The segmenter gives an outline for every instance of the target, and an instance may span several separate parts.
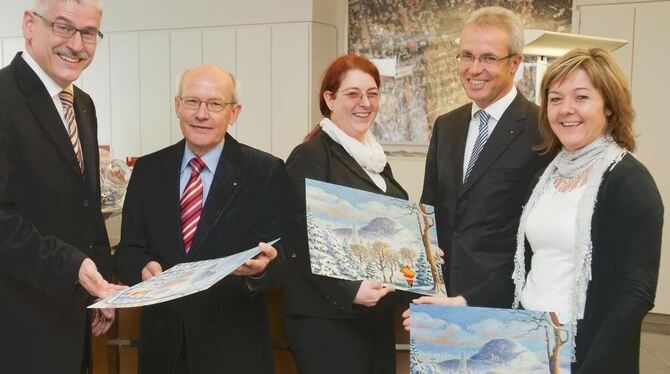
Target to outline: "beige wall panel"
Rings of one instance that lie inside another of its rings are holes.
[[[219,29],[208,30],[203,32],[203,63],[217,65],[236,75],[236,28],[223,28]],[[237,137],[237,126],[232,126],[227,130],[233,137]]]
[[[235,28],[223,28],[221,29],[207,30],[203,32],[203,63],[210,64],[215,64],[229,71],[234,74],[236,73],[236,32]]]
[[[396,156],[388,157],[388,161],[392,168],[393,174],[396,179],[401,185],[408,192],[410,200],[415,202],[419,201],[422,192],[425,164],[425,157],[419,156],[410,156],[406,157]]]
[[[81,88],[89,94],[95,104],[98,124],[98,138],[99,144],[103,144],[110,145],[112,140],[111,106],[110,87],[110,36],[107,36],[98,43],[93,61],[88,68],[84,70],[80,78],[82,83]],[[116,148],[111,148],[116,156]]]
[[[191,30],[187,31],[175,31],[170,33],[170,71],[171,81],[170,85],[171,91],[171,98],[177,95],[176,87],[180,74],[185,70],[202,64],[202,32],[199,30]],[[174,101],[171,99],[171,143],[175,143],[183,138],[179,125],[179,121],[174,113]]]
[[[24,42],[23,38],[9,38],[2,41],[2,61],[2,65],[3,67],[10,64],[17,52],[24,50]]]
[[[28,0],[0,0],[0,38],[7,38],[20,37],[22,32],[21,28],[22,26],[22,21],[24,10],[28,9],[32,4],[32,2]]]
[[[321,81],[326,70],[329,65],[337,56],[337,31],[335,27],[321,24],[313,23],[310,28],[311,57],[312,61],[310,68],[310,84],[312,95],[310,98],[309,126],[310,130],[315,124],[319,122],[322,116],[319,109],[319,96]]]
[[[244,25],[309,21],[312,16],[312,0],[219,0],[215,1],[209,0],[172,1],[156,0],[142,0],[140,12],[137,0],[112,0],[104,2],[103,30],[111,31],[130,30],[150,30],[184,28],[225,26],[230,25]]]
[[[617,60],[629,80],[631,79],[631,69],[632,69],[635,15],[634,7],[622,5],[612,5],[610,6],[584,6],[580,8],[580,13],[579,34],[603,37],[607,37],[625,39],[628,43],[614,52],[613,54]]]
[[[110,36],[110,87],[111,109],[111,144],[116,158],[124,159],[129,156],[137,156],[141,155],[140,142],[139,73],[139,42],[137,34],[119,34]]]
[[[242,110],[241,115],[234,126],[237,127],[237,140],[251,146],[272,153],[272,101],[271,97],[272,91],[272,39],[270,26],[259,26],[257,27],[242,27],[237,30],[237,53],[236,58],[237,76],[241,84]]]
[[[637,115],[636,122],[636,132],[639,136],[637,157],[645,164],[652,174],[657,184],[666,207],[660,275],[654,312],[670,314],[670,218],[668,206],[670,205],[670,168],[668,167],[667,144],[670,134],[666,112],[662,106],[670,100],[670,94],[667,89],[670,85],[670,75],[662,73],[664,61],[670,60],[670,47],[668,43],[670,32],[670,2],[638,5],[636,10],[633,76],[633,100]]]
[[[308,72],[310,59],[309,52],[309,24],[305,23],[272,26],[272,153],[281,158],[285,159],[294,147],[301,142],[307,130],[309,122],[308,114],[310,105]]]
[[[163,148],[171,144],[171,118],[173,117],[172,106],[170,63],[170,36],[168,32],[160,32],[158,33],[146,33],[140,34],[140,57],[139,61],[140,65],[140,149],[142,155],[150,153]]]

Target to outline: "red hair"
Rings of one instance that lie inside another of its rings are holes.
[[[335,59],[328,67],[323,77],[319,94],[319,104],[321,113],[325,117],[329,117],[331,113],[323,94],[328,91],[336,95],[342,81],[349,70],[359,70],[372,76],[376,83],[379,89],[381,86],[381,80],[379,72],[375,65],[368,59],[364,57],[352,54],[343,55]],[[318,134],[320,130],[320,126],[316,125],[314,129],[307,134],[304,139],[305,142],[311,139]]]

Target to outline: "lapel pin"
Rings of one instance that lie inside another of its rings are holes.
[[[509,132],[511,136],[512,135],[514,134],[514,130],[510,130]]]
[[[237,182],[233,182],[233,186],[237,186],[238,183]]]

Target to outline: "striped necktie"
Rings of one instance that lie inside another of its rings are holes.
[[[180,200],[181,220],[181,225],[185,254],[189,253],[201,214],[203,203],[203,182],[200,176],[201,171],[205,166],[204,162],[198,157],[194,157],[189,162],[191,169],[191,174]]]
[[[73,107],[73,95],[71,88],[67,88],[59,93],[59,97],[64,111],[66,123],[68,128],[68,134],[79,166],[82,173],[84,167],[83,158],[80,141],[78,134],[78,130]]]
[[[479,133],[476,139],[471,155],[466,171],[463,183],[466,183],[472,171],[480,153],[489,137],[488,130],[488,121],[490,118],[490,114],[489,114],[483,110],[479,110],[477,113],[479,116],[480,123],[479,126]]]

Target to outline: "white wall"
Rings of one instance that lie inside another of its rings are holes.
[[[298,144],[313,121],[313,80],[319,80],[324,66],[335,56],[337,39],[334,21],[333,3],[327,1],[295,0],[274,1],[270,0],[168,2],[156,0],[142,1],[142,11],[137,11],[137,2],[126,0],[105,1],[102,27],[105,37],[99,44],[94,61],[77,83],[93,97],[98,112],[100,144],[111,144],[114,157],[139,156],[172,144],[182,138],[174,111],[175,88],[179,73],[187,68],[204,63],[215,63],[235,73],[241,83],[242,114],[230,131],[240,141],[285,158],[294,145]],[[2,45],[1,65],[7,65],[24,44],[20,35],[20,22],[24,8],[29,2],[3,1],[0,6],[0,41]]]
[[[578,3],[580,16],[579,33],[624,38],[630,43],[614,53],[617,60],[631,81],[633,102],[636,112],[635,130],[638,149],[636,156],[643,162],[653,175],[666,206],[664,233],[665,240],[663,244],[655,313],[670,314],[670,229],[668,207],[670,203],[670,168],[668,168],[668,157],[665,151],[670,134],[663,105],[670,101],[670,94],[667,89],[670,85],[670,77],[662,72],[664,62],[670,60],[670,45],[667,40],[670,30],[670,1],[645,2],[610,0],[583,0]]]

